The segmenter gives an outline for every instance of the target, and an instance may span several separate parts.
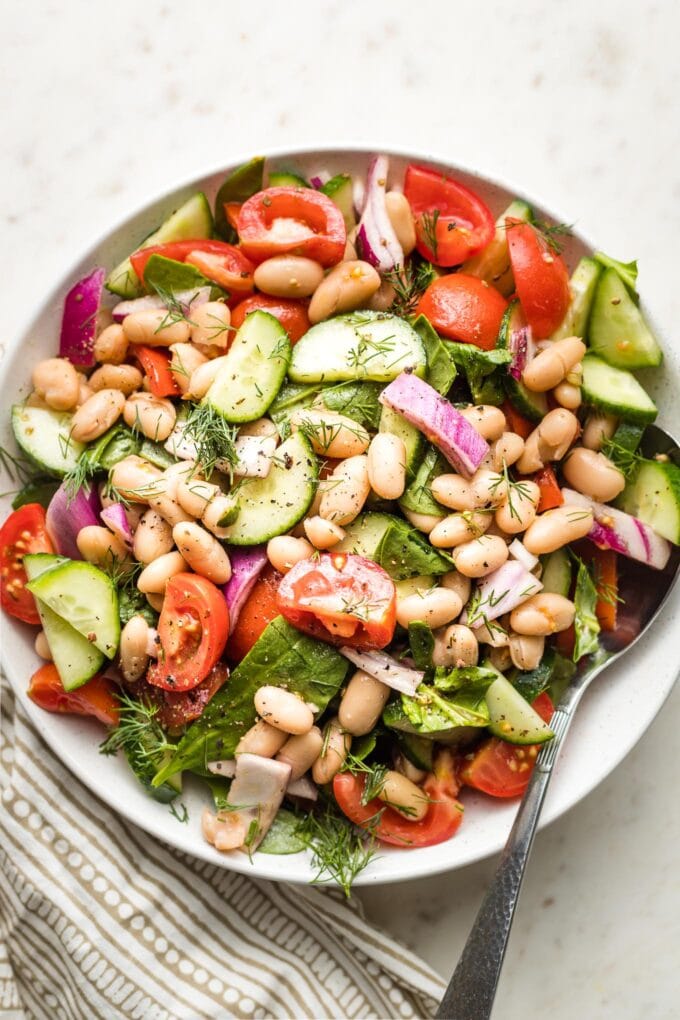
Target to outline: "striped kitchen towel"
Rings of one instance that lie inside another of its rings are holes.
[[[222,1018],[430,1017],[444,989],[441,979],[426,964],[366,922],[355,899],[349,903],[333,890],[276,884],[233,873],[179,853],[118,817],[74,778],[48,750],[16,703],[6,682],[2,686],[0,745],[0,870],[0,1018],[66,1020],[137,1018],[143,1020]]]

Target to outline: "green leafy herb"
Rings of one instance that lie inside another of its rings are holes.
[[[31,503],[38,503],[46,509],[55,493],[59,487],[60,483],[52,479],[38,475],[37,477],[26,482],[16,494],[12,502],[12,509],[17,510],[22,506]]]
[[[400,506],[412,512],[434,516],[444,517],[444,509],[432,496],[431,486],[432,482],[437,476],[450,470],[449,466],[443,457],[434,446],[428,446],[418,466],[415,476],[407,487],[400,501]]]
[[[189,814],[186,805],[182,802],[176,803],[174,800],[170,805],[170,813],[176,820],[182,824],[187,824],[189,820]]]
[[[383,278],[394,287],[395,297],[389,309],[390,313],[406,318],[412,315],[420,298],[429,285],[438,277],[432,263],[426,260],[412,259],[407,265],[398,267],[384,274]]]
[[[371,429],[378,430],[382,407],[379,401],[379,397],[382,387],[379,383],[365,382],[346,382],[322,389],[315,401],[323,404],[327,409],[344,415]]]
[[[600,251],[595,251],[594,258],[606,269],[613,269],[617,274],[635,301],[637,302],[638,298],[637,289],[638,265],[636,260],[626,263],[622,262],[611,257]]]
[[[191,298],[184,304],[179,302],[176,295],[181,292],[197,292],[201,288],[212,285],[202,273],[191,264],[177,261],[154,253],[147,261],[144,271],[144,280],[148,288],[152,290],[161,298],[167,309],[167,315],[156,331],[178,321],[191,321],[186,317]]]
[[[168,742],[165,734],[157,719],[158,706],[139,700],[135,700],[126,693],[121,693],[119,697],[120,703],[120,720],[118,725],[100,746],[100,754],[113,755],[122,749],[133,772],[142,785],[158,799],[164,801],[169,801],[178,795],[178,790],[165,783],[153,789],[152,780],[161,762],[174,751],[174,745]]]
[[[573,655],[574,662],[578,662],[582,656],[595,653],[599,648],[598,636],[600,632],[600,626],[595,612],[598,596],[596,585],[586,564],[579,557],[574,557],[578,566],[574,599],[575,611],[574,625],[575,633],[575,645]]]
[[[311,812],[300,824],[298,832],[305,846],[311,851],[313,864],[317,871],[313,880],[316,884],[335,880],[349,899],[352,884],[357,875],[366,868],[375,855],[375,839],[371,832],[358,829],[342,815],[329,803],[323,812]]]
[[[419,224],[427,247],[431,250],[433,257],[436,260],[438,252],[437,224],[441,214],[439,209],[434,209],[424,213],[421,215]]]
[[[644,427],[622,421],[617,428],[613,436],[609,439],[605,438],[602,443],[601,452],[610,459],[626,478],[630,478],[634,474],[636,469],[643,459],[638,453],[639,448],[644,432]]]
[[[430,627],[422,621],[417,620],[410,623],[408,627],[409,644],[412,657],[418,669],[425,670],[429,669],[432,665],[432,658],[435,644],[434,636]]]
[[[382,566],[394,580],[402,580],[415,576],[433,574],[439,575],[448,572],[451,568],[452,561],[449,556],[435,549],[404,520],[394,517],[390,521],[373,555],[373,559]]]
[[[4,447],[0,447],[0,467],[13,483],[26,484],[33,480],[38,476],[37,470],[22,454],[16,455],[12,453]]]
[[[210,478],[218,462],[224,462],[232,468],[238,461],[235,445],[238,429],[229,423],[210,404],[195,404],[187,416],[183,428],[183,436],[195,445],[197,453],[197,461],[201,464],[205,478]]]
[[[573,224],[558,223],[552,224],[545,221],[536,220],[533,224],[534,229],[537,231],[546,243],[549,249],[555,254],[559,254],[562,252],[566,238],[573,236]]]
[[[305,849],[306,843],[299,833],[301,821],[300,816],[285,808],[280,808],[272,823],[258,848],[259,853],[275,855],[288,855],[298,853]]]
[[[419,335],[425,348],[428,368],[427,373],[427,382],[442,395],[447,395],[457,375],[457,369],[450,352],[448,343],[446,344],[442,341],[428,320],[424,315],[420,315],[413,324],[413,328]]]
[[[496,671],[481,667],[473,667],[463,669],[445,670],[435,669],[431,683],[422,683],[413,696],[402,694],[399,699],[389,703],[383,715],[384,724],[395,729],[428,736],[433,740],[451,730],[463,726],[485,727],[489,721],[489,713],[485,695],[487,689],[497,676]]]
[[[456,366],[464,374],[474,402],[481,403],[498,402],[502,401],[502,387],[499,380],[502,376],[504,367],[513,359],[509,351],[501,349],[482,351],[473,345],[447,341],[446,345],[447,351]]]
[[[264,162],[264,157],[256,157],[232,171],[226,178],[218,191],[215,201],[215,216],[214,225],[216,233],[222,238],[230,243],[235,243],[238,239],[236,232],[227,219],[225,209],[225,204],[236,203],[242,203],[262,189],[263,184]]]

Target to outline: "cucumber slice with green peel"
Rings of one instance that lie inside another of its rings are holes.
[[[594,354],[588,353],[582,361],[583,369],[582,393],[584,403],[610,414],[638,424],[650,424],[657,418],[658,410],[655,404],[640,384],[629,371],[612,366]]]
[[[512,363],[507,365],[503,383],[508,399],[519,413],[533,422],[540,422],[548,411],[547,394],[530,391],[520,379],[514,377],[510,371],[513,367]],[[524,344],[530,343],[530,333],[525,333],[528,328],[519,301],[513,301],[504,313],[497,340],[497,348],[512,352],[514,360],[518,358],[517,347],[517,338],[524,334]]]
[[[74,468],[80,455],[84,452],[85,446],[71,438],[70,433],[72,416],[68,413],[18,404],[12,407],[12,426],[16,442],[29,460],[42,470],[57,477],[63,477]]]
[[[302,337],[294,347],[288,372],[290,379],[297,383],[324,382],[337,382],[353,380],[372,380],[378,382],[389,382],[405,371],[411,371],[422,378],[426,374],[427,361],[423,342],[410,324],[396,316],[366,310],[338,316],[315,325]]]
[[[638,268],[636,260],[626,263],[613,258],[598,250],[594,252],[594,259],[602,266],[606,269],[612,269],[616,272],[631,294],[637,304],[638,298],[636,286],[637,286]]]
[[[395,589],[399,600],[415,594],[419,594],[430,590],[437,585],[433,575],[419,575],[413,577],[401,580],[395,582]]]
[[[669,541],[675,544],[680,544],[680,467],[669,461],[644,460],[639,465],[633,477],[627,484],[617,503],[619,507],[640,520]]]
[[[103,653],[40,599],[35,598],[42,627],[56,668],[65,691],[71,691],[83,685],[100,670],[105,660]],[[24,557],[23,563],[30,582],[45,573],[68,562],[65,558],[48,554],[29,554]]]
[[[29,591],[88,640],[91,644],[111,660],[115,655],[119,644],[120,628],[117,591],[111,578],[101,570],[86,562],[68,560],[40,574],[26,586]]]
[[[504,676],[500,674],[486,691],[486,700],[490,715],[489,730],[496,736],[509,743],[522,745],[543,743],[553,738],[555,734],[532,707]]]
[[[231,171],[220,186],[215,199],[215,208],[214,227],[217,235],[230,243],[235,243],[239,240],[237,234],[227,219],[225,206],[232,203],[241,204],[263,188],[264,165],[265,161],[263,157],[258,156]]]
[[[346,229],[348,233],[356,226],[352,177],[347,174],[338,174],[332,178],[321,187],[321,192],[331,198],[341,211],[345,222]]]
[[[201,191],[190,198],[164,221],[159,228],[142,241],[135,250],[143,249],[151,246],[175,241],[201,239],[206,239],[211,236],[213,224],[212,214],[206,196]],[[128,257],[112,270],[105,282],[106,289],[122,298],[131,299],[143,294],[143,287],[136,274]]]
[[[425,441],[423,436],[418,429],[390,407],[383,406],[379,424],[379,432],[395,435],[401,439],[404,444],[406,455],[406,472],[408,481],[413,479],[421,459],[424,448]]]
[[[623,369],[632,369],[660,365],[663,359],[662,351],[621,277],[614,269],[605,269],[597,286],[589,326],[589,342],[591,350],[613,366]]]
[[[514,291],[514,283],[507,241],[506,217],[526,222],[533,222],[533,211],[526,202],[515,199],[497,219],[495,236],[482,252],[474,256],[461,266],[462,272],[486,281],[491,284],[505,296],[509,296]]]
[[[227,542],[233,545],[245,546],[260,544],[293,528],[306,514],[314,498],[318,476],[318,463],[309,443],[301,433],[297,432],[279,446],[275,453],[269,473],[266,478],[248,478],[243,480],[236,491],[239,509],[238,516],[234,524],[230,526]]]
[[[145,438],[142,442],[138,452],[139,456],[161,470],[164,470],[177,462],[176,458],[167,451],[164,446],[149,439]]]
[[[602,271],[602,265],[595,259],[588,257],[582,257],[571,277],[569,284],[571,298],[569,307],[564,320],[552,336],[551,340],[557,340],[573,336],[578,336],[586,341],[588,330],[588,324],[596,290]]]
[[[544,592],[553,593],[568,597],[571,588],[572,568],[569,556],[565,549],[561,548],[551,553],[541,557],[542,571],[540,578]]]
[[[308,181],[294,172],[273,170],[269,172],[268,183],[268,187],[292,187],[309,189],[311,186]]]
[[[354,521],[344,527],[345,537],[333,547],[333,552],[352,553],[372,560],[385,534],[395,518],[387,514],[369,512],[358,516]]]
[[[395,731],[398,745],[404,756],[415,766],[430,773],[433,767],[434,741],[418,735],[405,732]]]
[[[249,314],[236,334],[222,367],[202,402],[212,407],[230,423],[243,423],[256,420],[263,416],[276,397],[285,376],[291,355],[291,347],[288,335],[278,319],[266,312],[258,310]]]

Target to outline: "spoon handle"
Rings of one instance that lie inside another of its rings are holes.
[[[559,707],[550,721],[555,737],[541,750],[494,876],[485,896],[458,963],[436,1015],[447,1020],[489,1020],[527,861],[530,853],[540,814],[556,758],[572,717],[570,712]]]

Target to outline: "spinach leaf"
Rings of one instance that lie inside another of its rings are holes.
[[[215,202],[214,225],[216,233],[222,238],[230,243],[235,243],[238,239],[236,232],[227,219],[224,207],[226,203],[242,203],[254,194],[261,190],[263,185],[264,157],[256,157],[237,168],[228,175],[218,191]]]
[[[413,696],[402,694],[399,701],[391,702],[383,714],[383,722],[389,727],[404,731],[428,736],[432,739],[445,739],[447,732],[460,727],[486,727],[489,722],[489,713],[485,695],[487,689],[497,676],[495,671],[480,666],[462,669],[447,670],[436,670],[432,683],[425,682],[420,685]]]
[[[14,497],[11,504],[13,510],[18,510],[21,506],[32,503],[38,503],[46,509],[53,496],[59,487],[60,483],[47,477],[39,476],[26,482]]]
[[[354,738],[352,743],[351,756],[357,761],[364,761],[375,749],[379,730],[374,730],[369,733],[360,737]]]
[[[200,777],[209,788],[213,800],[216,811],[226,809],[228,805],[228,795],[232,780],[224,776],[212,774],[207,772]]]
[[[149,604],[144,595],[133,585],[118,586],[118,609],[122,628],[134,615],[142,615],[150,627],[156,627],[159,615]]]
[[[443,473],[450,472],[451,468],[437,449],[433,446],[429,446],[419,465],[414,478],[406,488],[402,497],[399,502],[402,507],[414,513],[419,513],[434,516],[444,516],[444,508],[433,498],[431,490],[431,484],[434,478]]]
[[[385,531],[372,557],[395,580],[402,580],[414,576],[445,573],[451,570],[452,561],[449,556],[436,550],[416,531],[407,522],[395,517]]]
[[[335,386],[322,389],[318,395],[328,409],[345,415],[365,426],[374,430],[378,429],[382,410],[382,406],[379,402],[379,396],[382,389],[382,385],[370,382],[353,382],[349,381]]]
[[[578,567],[574,599],[575,609],[574,627],[575,631],[575,645],[573,655],[574,662],[578,662],[582,656],[596,652],[599,647],[598,636],[600,632],[600,626],[595,611],[598,596],[596,586],[588,568],[582,560],[577,559]]]
[[[253,700],[256,690],[266,684],[282,687],[296,693],[322,712],[341,686],[348,668],[348,661],[331,646],[300,633],[278,616],[268,626],[248,654],[230,676],[230,680],[209,702],[201,717],[188,728],[172,757],[155,777],[154,784],[158,784],[179,771],[204,765],[208,761],[232,757],[240,738],[257,721]]]
[[[427,382],[442,395],[446,395],[457,375],[457,369],[448,350],[449,345],[445,345],[428,320],[424,315],[420,315],[413,324],[413,328],[419,335],[424,345],[427,359]]]
[[[314,384],[300,384],[285,382],[267,413],[277,425],[286,420],[293,411],[310,406],[319,388]]]
[[[446,348],[454,363],[464,374],[475,403],[500,403],[503,398],[501,379],[505,373],[504,368],[513,358],[508,350],[496,349],[485,352],[471,344],[447,342]]]
[[[293,812],[284,808],[280,808],[272,824],[258,848],[261,853],[276,855],[286,855],[298,853],[305,849],[307,844],[299,834],[301,819]]]
[[[411,655],[418,669],[425,670],[429,669],[432,665],[432,657],[434,649],[434,637],[431,629],[425,622],[416,620],[410,623],[408,627],[408,636]]]
[[[196,290],[205,286],[212,286],[199,270],[187,263],[183,263],[154,253],[149,259],[144,270],[144,280],[148,288],[154,290],[162,297],[167,294],[172,294],[182,291]]]

